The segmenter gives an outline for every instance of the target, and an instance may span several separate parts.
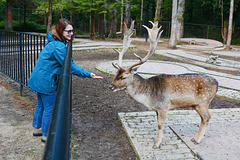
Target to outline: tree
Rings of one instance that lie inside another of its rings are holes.
[[[122,33],[126,32],[125,31],[125,27],[129,25],[130,20],[130,16],[131,2],[129,1],[126,2],[125,14],[124,23],[127,25],[122,25]]]
[[[180,0],[178,1],[177,16],[177,31],[176,38],[177,36],[177,41],[181,41],[179,40],[183,37],[184,29],[184,18],[185,4],[185,0]]]
[[[104,25],[105,27],[104,22],[104,14],[102,13],[103,14],[99,14],[98,27],[98,32],[101,39],[105,39],[104,32],[105,34],[104,29]]]
[[[125,20],[124,21],[127,26],[128,26],[128,25],[130,21],[130,15],[131,11],[130,13],[131,7],[131,2],[129,1],[126,2],[125,15]]]
[[[49,4],[48,17],[48,21],[47,34],[51,31],[52,21],[52,0],[49,0]]]
[[[75,16],[74,12],[70,12],[70,20],[75,26]],[[74,0],[70,0],[71,4],[73,1]]]
[[[82,12],[90,13],[91,21],[91,32],[90,36],[92,40],[93,39],[95,38],[95,25],[96,15],[99,14],[106,13],[106,0],[90,0],[92,1],[86,0],[73,0],[73,2],[71,6],[73,8],[77,10],[75,11]]]
[[[234,0],[231,0],[230,8],[229,19],[228,31],[227,42],[226,49],[229,50],[230,50],[231,39],[232,35],[232,26],[233,16],[234,4]]]
[[[160,19],[160,13],[162,4],[164,0],[157,0],[156,7],[155,16],[154,21],[159,21]]]
[[[171,29],[171,33],[168,47],[174,49],[176,49],[177,33],[177,12],[178,4],[178,0],[173,0],[172,3],[172,14]]]
[[[219,5],[221,9],[221,18],[222,22],[221,26],[222,24],[221,29],[221,33],[223,41],[223,44],[226,44],[227,42],[227,27],[228,21],[226,20],[224,20],[223,5],[223,0],[219,1],[220,5]]]
[[[123,4],[124,0],[121,0],[122,4],[121,9],[121,19],[120,23],[121,21],[120,26],[120,32],[122,32],[123,22]]]
[[[12,19],[12,0],[8,0],[6,1],[5,16],[5,28],[3,29],[8,30],[13,30]]]
[[[223,41],[223,45],[224,43],[226,46],[227,41],[228,31],[228,22],[229,21],[225,20],[222,25],[222,30],[221,28],[222,31],[221,32]]]
[[[114,8],[112,13],[113,15],[112,20],[112,24],[111,27],[112,25],[111,34],[112,37],[116,37],[117,23],[117,8]]]
[[[104,13],[105,17],[104,26],[106,26],[105,28],[105,32],[106,36],[111,37],[116,37],[117,27],[117,23],[119,10],[121,10],[121,18],[123,18],[123,0],[107,0],[106,3],[106,5]],[[120,32],[121,30],[121,25],[120,27]]]

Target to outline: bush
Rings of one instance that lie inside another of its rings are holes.
[[[26,27],[25,25],[26,32],[35,32],[46,33],[46,30],[45,25],[40,25],[35,22],[31,21],[26,21]],[[24,22],[20,22],[22,23],[20,25],[19,22],[15,20],[13,20],[13,31],[18,31],[23,32],[24,30]],[[0,24],[0,29],[4,29],[5,25],[5,21],[1,21]]]
[[[240,45],[240,37],[238,38],[232,39],[231,44],[234,45]]]
[[[31,21],[26,21],[25,31],[28,32],[36,32],[45,33],[46,31],[45,25],[41,25],[36,23],[37,22]],[[13,21],[13,30],[16,31],[24,31],[24,22],[21,22],[20,26],[18,22],[19,21]]]

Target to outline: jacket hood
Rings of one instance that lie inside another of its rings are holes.
[[[58,35],[55,29],[51,29],[53,30],[49,32],[48,37],[48,42],[59,41],[63,42],[65,45],[67,41],[65,39],[61,40],[60,36]]]
[[[48,41],[50,42],[57,41],[53,38],[52,34],[55,32],[51,31],[50,31],[48,35]]]
[[[45,45],[46,45],[50,42],[56,41],[60,41],[64,43],[65,44],[66,44],[66,40],[65,39],[62,41],[61,41],[59,36],[54,29],[48,33],[48,37],[47,41]]]

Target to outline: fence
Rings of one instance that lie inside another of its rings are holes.
[[[214,25],[200,24],[188,23],[184,23],[184,38],[204,38],[217,40],[222,42],[221,30],[221,26]],[[25,10],[26,16],[26,21],[27,25],[26,27],[26,31],[31,31],[46,32],[47,26],[47,16],[46,11],[42,10],[27,9]],[[90,22],[89,18],[90,18],[88,14],[75,14],[75,26],[77,30],[81,34],[90,34]],[[12,9],[13,15],[13,29],[18,30],[23,29],[24,9],[14,8]],[[145,20],[141,21],[136,21],[135,26],[136,31],[136,35],[141,37],[145,37],[146,31],[141,24],[150,25],[147,21],[148,18],[145,17]],[[163,38],[170,38],[171,25],[171,21],[160,21],[159,23],[164,31],[162,35]],[[69,19],[70,19],[70,13],[66,10],[60,12],[53,12],[53,24],[55,24],[59,18],[63,17]],[[234,26],[233,27],[232,40],[231,44],[235,44],[239,45],[240,43],[239,32],[240,34],[240,27]],[[5,11],[5,7],[0,7],[0,16],[4,20]],[[97,32],[98,24],[98,19],[97,17],[95,25]],[[118,32],[120,29],[120,23],[118,20],[117,28]]]
[[[183,38],[203,38],[216,40],[222,42],[221,27],[221,26],[212,25],[198,24],[188,23],[184,23],[184,34]],[[164,30],[161,37],[164,38],[170,38],[171,30],[171,22],[165,21],[159,21],[159,24],[162,25],[162,29]],[[233,28],[232,39],[232,43],[230,44],[240,44],[240,40],[239,36],[240,32],[240,27],[235,27]],[[141,25],[141,24],[145,24],[147,22],[143,22],[137,21],[135,24],[136,31],[138,36],[145,36],[145,30]],[[146,25],[150,26],[151,24],[149,23]]]
[[[0,30],[0,72],[1,72],[8,76],[19,83],[20,83],[21,87],[21,94],[22,96],[23,86],[27,86],[27,83],[31,73],[35,65],[37,59],[40,53],[43,48],[47,38],[45,35],[34,34],[19,32],[12,31]]]

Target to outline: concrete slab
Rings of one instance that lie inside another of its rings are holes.
[[[81,50],[92,49],[109,48],[122,48],[122,43],[113,42],[97,41],[88,40],[82,39],[77,39],[79,40],[75,40],[73,44],[73,50]],[[134,45],[130,45],[130,48],[136,47]]]
[[[237,122],[232,121],[234,122],[227,122],[211,123],[209,124],[204,138],[201,143],[197,145],[192,142],[191,140],[197,133],[199,126],[199,124],[189,124],[171,125],[170,127],[186,144],[196,155],[201,155],[204,159],[209,160],[218,159],[216,160],[224,159],[239,160],[240,154],[239,149],[240,151],[240,140],[239,136],[240,128],[240,121],[235,121]]]
[[[214,40],[210,39],[196,38],[182,38],[181,41],[184,42],[189,43],[189,45],[186,44],[182,45],[178,45],[178,47],[193,49],[211,50],[225,49],[224,48],[223,42],[222,44],[221,42]]]
[[[156,53],[162,55],[170,54],[173,55],[187,59],[189,59],[197,61],[205,62],[206,64],[207,58],[208,60],[209,56],[199,55],[196,53],[192,52],[188,52],[181,50],[156,50]],[[236,61],[230,60],[219,58],[217,58],[217,63],[215,65],[219,66],[230,67],[236,68],[240,69],[240,62]]]
[[[212,159],[232,159],[239,158],[239,149],[240,145],[238,136],[240,125],[240,111],[239,107],[234,109],[211,109],[210,113],[212,116],[210,123],[203,140],[199,145],[188,144],[189,139],[194,137],[198,130],[198,126],[200,123],[200,117],[195,111],[191,110],[181,110],[169,111],[167,115],[167,119],[164,126],[164,132],[163,143],[160,149],[151,149],[157,136],[157,126],[156,113],[152,111],[144,112],[120,113],[119,114],[120,119],[125,130],[136,152],[141,160],[144,159],[150,160],[156,159],[160,160],[173,159],[197,159],[195,154],[199,153],[205,160]],[[214,154],[214,150],[219,152],[219,149],[225,153],[224,157],[220,157],[220,155]],[[194,155],[190,154],[194,150]],[[186,138],[179,139],[181,136]],[[226,137],[226,141],[224,140]]]
[[[240,58],[240,52],[225,51],[224,51],[211,51],[210,54],[219,55],[227,56],[232,57],[236,57]],[[210,52],[206,52],[204,53],[208,53]]]

